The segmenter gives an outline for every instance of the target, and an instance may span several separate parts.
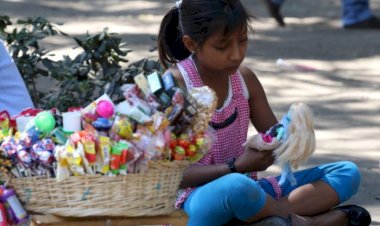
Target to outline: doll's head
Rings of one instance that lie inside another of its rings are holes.
[[[315,149],[315,142],[314,126],[313,117],[312,113],[310,109],[306,104],[302,103],[296,103],[291,105],[288,113],[284,117],[282,121],[287,121],[285,127],[285,133],[282,140],[281,145],[276,149],[274,151],[277,163],[281,166],[284,166],[288,162],[292,168],[298,168],[299,165],[308,160],[311,155]]]

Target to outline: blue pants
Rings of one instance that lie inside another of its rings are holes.
[[[365,20],[373,16],[369,7],[369,0],[342,0],[342,22],[344,26],[354,24]],[[274,4],[281,5],[286,1],[284,0],[271,0]]]
[[[342,14],[343,25],[349,25],[357,23],[365,20],[373,16],[369,7],[369,0],[342,0],[343,3]]]
[[[199,187],[190,194],[183,206],[190,219],[188,225],[222,225],[228,222],[233,218],[237,218],[244,221],[252,217],[262,209],[266,200],[266,193],[274,197],[275,195],[273,188],[267,180],[263,179],[256,181],[242,174],[237,173],[233,173],[224,176],[204,185]],[[354,195],[358,190],[361,178],[358,167],[354,163],[346,161],[339,162],[321,165],[316,167],[300,171],[294,173],[297,180],[297,185],[292,187],[289,183],[282,186],[282,196],[286,196],[292,191],[298,187],[306,184],[321,180],[327,183],[337,192],[340,202],[344,202]],[[279,180],[279,176],[275,179]]]

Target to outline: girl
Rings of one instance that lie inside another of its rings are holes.
[[[299,185],[292,187],[289,183],[280,187],[277,182],[279,178],[273,178],[257,180],[255,172],[267,169],[274,161],[272,153],[244,149],[242,143],[246,142],[249,119],[258,131],[265,132],[277,122],[267,100],[263,89],[256,75],[249,69],[241,65],[246,54],[248,38],[247,37],[251,18],[239,0],[184,0],[166,14],[161,24],[158,40],[160,61],[167,71],[171,72],[187,89],[207,85],[216,92],[218,99],[218,107],[212,118],[211,126],[215,129],[217,140],[210,151],[197,163],[187,168],[180,186],[184,189],[177,201],[177,207],[183,208],[189,216],[189,225],[223,225],[236,218],[242,221],[249,223],[268,216],[279,216],[291,220],[294,225],[353,225],[361,220],[367,220],[364,225],[369,225],[369,214],[362,208],[357,206],[346,206],[331,210],[331,208],[347,200],[357,192],[360,182],[360,175],[357,165],[348,161],[322,165],[295,173]],[[249,177],[241,173],[249,173]]]

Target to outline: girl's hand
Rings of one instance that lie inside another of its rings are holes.
[[[252,149],[246,148],[242,155],[241,155],[236,159],[235,164],[237,171],[243,173],[255,171],[263,171],[273,164],[275,159],[274,160],[273,152],[271,151],[258,151],[254,149]]]

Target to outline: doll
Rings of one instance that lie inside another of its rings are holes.
[[[285,180],[289,180],[292,186],[296,185],[296,180],[292,172],[292,168],[296,169],[303,163],[307,161],[315,149],[315,139],[313,118],[311,110],[306,104],[300,103],[296,103],[291,105],[287,114],[283,116],[280,122],[271,128],[264,134],[260,133],[253,136],[247,142],[248,147],[261,151],[272,150],[276,160],[276,162],[282,169],[281,178],[279,182],[280,185],[284,184]]]

